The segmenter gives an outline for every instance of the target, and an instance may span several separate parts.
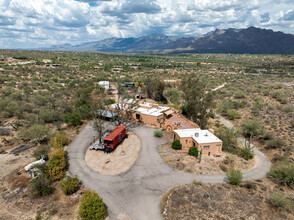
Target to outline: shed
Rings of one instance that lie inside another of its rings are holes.
[[[120,125],[119,125],[109,134],[103,139],[105,148],[111,149],[113,150],[126,136],[126,126]]]

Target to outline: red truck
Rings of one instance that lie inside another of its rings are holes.
[[[119,125],[110,133],[103,139],[104,144],[105,148],[105,152],[109,152],[113,151],[118,144],[126,137],[126,126],[120,125]]]

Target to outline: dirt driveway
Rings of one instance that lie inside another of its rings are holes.
[[[154,129],[143,127],[139,127],[133,128],[132,132],[136,133],[141,141],[141,149],[139,157],[131,168],[125,172],[115,176],[108,176],[97,173],[88,167],[84,159],[88,147],[95,137],[96,133],[89,123],[76,137],[70,145],[67,151],[69,160],[69,169],[70,173],[79,177],[87,188],[94,190],[101,196],[108,207],[108,210],[110,219],[125,219],[129,218],[135,220],[155,220],[162,219],[160,211],[160,201],[163,194],[172,187],[189,183],[195,180],[207,183],[223,183],[226,175],[199,175],[187,173],[173,169],[162,160],[158,152],[158,146],[167,142],[164,140],[153,136]],[[260,152],[256,150],[257,161],[256,168],[244,174],[244,180],[249,180],[259,178],[263,178],[269,170],[269,165],[264,155]],[[125,215],[126,218],[120,218]]]
[[[85,160],[88,166],[95,171],[101,174],[106,175],[117,175],[126,171],[133,165],[138,157],[141,147],[140,139],[137,135],[133,133],[129,133],[127,138],[119,145],[117,147],[114,152],[110,153],[111,154],[106,154],[102,151],[98,151],[92,150],[92,151],[88,149],[85,156]]]

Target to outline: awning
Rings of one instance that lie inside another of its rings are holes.
[[[165,112],[163,113],[168,116],[172,114],[173,114],[173,110],[170,109]]]

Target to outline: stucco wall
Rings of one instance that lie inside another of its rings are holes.
[[[182,145],[182,149],[185,150],[189,150],[189,148],[193,146],[193,141],[198,149],[200,153],[201,149],[202,147],[202,156],[214,156],[221,155],[222,151],[222,142],[212,143],[198,144],[192,137],[184,138],[180,138],[175,132],[174,134],[174,139],[178,139]],[[209,146],[209,148],[204,148],[205,146]]]
[[[141,121],[146,124],[156,126],[154,127],[160,128],[160,122],[159,124],[158,119],[163,119],[164,117],[163,115],[156,117],[158,116],[153,116],[144,114],[137,112],[136,112],[132,114],[134,119],[136,119],[136,114],[140,114],[141,117],[140,118]]]

